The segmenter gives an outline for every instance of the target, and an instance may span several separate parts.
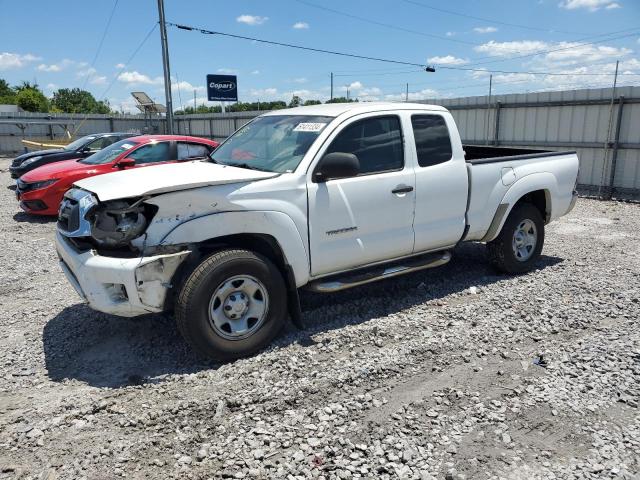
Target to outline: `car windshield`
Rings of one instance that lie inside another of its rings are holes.
[[[90,136],[85,136],[78,139],[72,142],[64,147],[63,146],[64,150],[70,151],[74,151],[80,148],[89,142],[97,138],[95,135],[88,135]]]
[[[230,137],[215,150],[211,154],[212,161],[221,164],[279,173],[291,172],[295,169],[319,134],[333,118],[325,116],[293,115],[268,115],[257,118],[241,128]]]
[[[112,161],[121,154],[131,149],[137,145],[137,142],[132,141],[129,139],[125,139],[106,147],[92,155],[89,156],[79,161],[82,163],[92,165],[105,164]]]

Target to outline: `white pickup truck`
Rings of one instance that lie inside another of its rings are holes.
[[[569,212],[575,203],[578,162],[575,152],[555,152],[463,145],[451,114],[443,107],[408,103],[355,103],[319,105],[265,113],[238,130],[214,151],[209,160],[118,172],[79,181],[65,196],[60,208],[56,243],[62,269],[81,297],[95,310],[128,317],[174,309],[179,330],[198,352],[220,360],[249,355],[269,343],[280,331],[289,316],[297,326],[302,322],[297,290],[303,287],[321,292],[329,292],[444,264],[451,258],[451,251],[460,241],[486,241],[491,259],[500,270],[517,274],[534,268],[543,246],[545,224]]]

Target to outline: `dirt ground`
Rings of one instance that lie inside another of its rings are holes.
[[[22,214],[14,197],[6,157],[0,162],[0,479],[221,478],[332,478],[471,479],[640,478],[640,241],[640,205],[580,199],[573,213],[548,226],[545,247],[536,272],[512,277],[497,274],[486,261],[482,244],[461,245],[448,266],[328,296],[303,295],[305,331],[289,327],[269,349],[250,358],[219,366],[196,358],[181,339],[169,314],[123,319],[95,312],[82,304],[58,267],[54,244],[55,221]]]

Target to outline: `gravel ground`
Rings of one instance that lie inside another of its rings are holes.
[[[21,214],[13,196],[6,158],[0,160],[0,450],[0,479],[113,478],[339,478],[466,479],[640,478],[640,333],[637,326],[640,315],[640,205],[582,200],[570,215],[549,226],[546,245],[537,271],[518,277],[497,275],[485,261],[483,245],[469,244],[458,249],[452,262],[445,267],[328,296],[303,295],[305,331],[288,328],[273,347],[253,357],[227,364],[203,363],[186,348],[169,316],[154,315],[132,320],[95,313],[81,303],[59,269],[53,245],[54,222]]]

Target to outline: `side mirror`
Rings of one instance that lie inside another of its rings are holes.
[[[135,166],[136,162],[135,159],[131,158],[125,158],[121,160],[115,165],[119,168],[124,169],[129,168]]]
[[[323,156],[313,174],[313,182],[320,183],[333,179],[347,178],[357,176],[360,172],[360,165],[358,157],[352,153],[334,152]]]
[[[90,147],[86,146],[80,150],[80,153],[94,153]]]

